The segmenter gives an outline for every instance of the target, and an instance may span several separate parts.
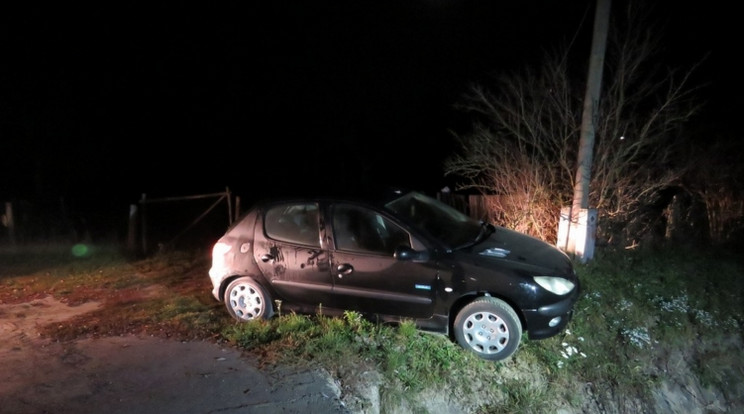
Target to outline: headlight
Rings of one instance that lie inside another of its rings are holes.
[[[555,294],[560,295],[564,295],[570,292],[574,289],[575,285],[574,283],[566,279],[561,277],[545,276],[535,276],[534,279],[540,286],[549,291]]]

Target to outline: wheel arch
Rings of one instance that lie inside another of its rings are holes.
[[[486,296],[501,300],[513,309],[518,318],[523,332],[527,332],[526,325],[526,319],[521,309],[517,306],[515,302],[511,300],[507,297],[489,292],[472,292],[472,293],[464,295],[454,301],[449,311],[448,320],[448,327],[447,329],[449,338],[454,340],[454,326],[455,318],[464,307],[478,298]]]
[[[219,293],[220,300],[223,302],[225,301],[225,293],[228,286],[235,280],[241,278],[246,277],[250,278],[263,287],[267,292],[273,296],[274,292],[261,276],[250,273],[245,274],[237,274],[224,278],[220,284]]]

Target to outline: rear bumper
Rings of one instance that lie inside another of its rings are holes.
[[[213,296],[216,300],[221,302],[222,300],[220,293],[222,282],[225,278],[226,271],[222,268],[214,266],[210,268],[209,273],[210,280],[213,288],[211,292]]]

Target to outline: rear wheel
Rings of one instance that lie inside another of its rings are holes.
[[[249,277],[241,277],[231,282],[227,287],[225,294],[225,304],[230,315],[234,318],[240,321],[249,321],[259,319],[270,319],[273,315],[273,310],[271,298],[264,288],[253,279]]]
[[[504,360],[516,352],[522,336],[522,329],[520,321],[515,311],[505,302],[496,298],[485,296],[476,299],[464,307],[456,316],[453,327],[455,338],[459,345],[474,352],[481,358],[488,360]]]

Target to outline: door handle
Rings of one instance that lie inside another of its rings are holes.
[[[351,274],[354,270],[353,266],[351,264],[345,263],[337,266],[337,272],[339,277],[342,277],[343,275],[347,275]]]

